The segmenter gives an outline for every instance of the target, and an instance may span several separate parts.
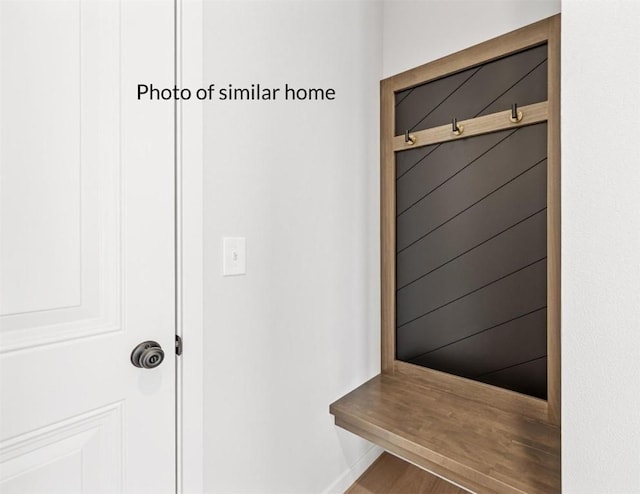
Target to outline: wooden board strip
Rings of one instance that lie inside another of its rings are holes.
[[[393,374],[400,378],[445,391],[463,398],[469,402],[488,404],[497,408],[537,420],[546,421],[548,416],[548,410],[547,401],[508,390],[435,370],[400,361],[395,361]]]
[[[416,139],[415,144],[407,143],[404,135],[394,136],[392,140],[392,151],[401,151],[448,141],[463,139],[468,137],[506,129],[520,127],[546,121],[548,117],[548,102],[541,102],[521,107],[518,111],[522,111],[523,117],[520,122],[514,123],[510,121],[511,111],[503,111],[484,116],[461,121],[457,121],[459,125],[463,126],[463,133],[458,136],[453,134],[451,124],[445,125],[411,133]],[[388,139],[388,136],[380,136],[384,139]]]
[[[560,189],[561,185],[560,156],[561,152],[560,135],[560,14],[550,18],[548,37],[549,66],[548,71],[548,146],[547,219],[548,285],[547,289],[548,303],[548,318],[547,322],[548,340],[548,397],[550,422],[559,425],[561,418],[561,318],[560,314],[561,300],[561,212]]]
[[[383,372],[392,372],[395,355],[395,271],[396,217],[395,158],[390,137],[393,132],[395,116],[394,106],[394,95],[387,81],[382,81],[380,86],[381,98],[381,122],[380,135],[381,157],[380,184],[381,190],[380,209],[381,269],[381,368]]]

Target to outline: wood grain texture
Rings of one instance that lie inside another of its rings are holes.
[[[438,477],[395,456],[384,452],[346,492],[346,494],[464,494],[466,491]]]
[[[389,83],[389,88],[395,92],[410,88],[455,72],[482,64],[524,49],[543,43],[547,40],[549,27],[552,17],[535,23],[445,57],[401,73],[386,79]]]
[[[463,126],[463,133],[457,136],[452,133],[452,126],[449,124],[411,133],[416,139],[415,144],[405,143],[405,135],[393,136],[393,151],[400,151],[443,142],[451,141],[511,128],[516,128],[540,122],[547,120],[548,102],[540,102],[518,108],[523,114],[522,120],[517,123],[512,123],[509,118],[512,111],[503,111],[480,117],[459,121],[458,124]]]
[[[547,249],[548,253],[547,274],[548,318],[547,322],[548,342],[548,368],[548,391],[549,419],[551,423],[560,424],[561,408],[561,316],[560,312],[561,302],[561,224],[560,197],[561,179],[560,156],[561,152],[560,141],[560,13],[550,19],[548,37],[548,99],[548,144],[547,219]]]
[[[468,399],[433,388],[383,374],[374,378],[331,405],[330,411],[336,418],[336,424],[368,439],[398,455],[474,491],[504,493],[560,493],[560,429],[547,423],[480,403],[471,403]]]
[[[548,406],[546,401],[526,395],[446,373],[405,362],[395,361],[393,374],[399,378],[455,395],[467,401],[467,406],[475,406],[475,403],[494,407],[510,413],[516,413],[531,419],[543,421],[547,420],[548,414]]]
[[[380,138],[381,152],[381,226],[381,337],[381,364],[382,372],[392,372],[396,353],[395,348],[395,239],[396,232],[395,225],[396,218],[395,157],[389,137],[393,135],[394,121],[394,94],[387,81],[382,81],[380,86],[381,94],[381,134]]]

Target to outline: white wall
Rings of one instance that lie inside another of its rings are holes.
[[[563,492],[581,494],[627,494],[640,492],[640,149],[640,115],[629,109],[640,101],[640,58],[636,55],[640,42],[640,4],[634,1],[605,1],[563,0],[562,27],[562,220],[563,243],[562,262],[563,297],[562,380],[563,418]]]
[[[333,426],[327,404],[378,371],[379,350],[377,80],[560,12],[559,0],[395,1],[377,2],[224,2],[208,0],[205,6],[205,81],[244,84],[259,83],[335,86],[339,97],[333,104],[207,103],[205,119],[205,256],[206,308],[205,484],[207,492],[322,492],[335,479],[339,488],[341,475],[368,450],[368,444]],[[640,128],[640,118],[634,109],[640,97],[640,66],[633,52],[640,44],[640,11],[634,1],[563,1],[562,137],[563,279],[563,487],[566,494],[640,492],[640,354],[640,261],[640,153],[636,136]],[[248,275],[242,278],[220,277],[222,235],[245,235],[248,243]]]
[[[280,2],[208,1],[204,9],[205,55],[204,81],[239,86],[258,82],[278,86],[335,87],[337,100],[326,103],[258,102],[210,102],[205,109],[205,492],[318,493],[331,487],[340,491],[350,483],[348,469],[370,449],[370,444],[334,426],[328,404],[379,372],[378,82],[380,78],[381,11],[379,2]],[[247,236],[247,276],[221,278],[221,237]]]
[[[400,72],[439,58],[550,16],[560,13],[560,0],[385,0],[383,4],[383,77],[388,77]]]

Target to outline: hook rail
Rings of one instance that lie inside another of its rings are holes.
[[[463,130],[465,138],[486,133],[533,124],[547,120],[548,110],[546,101],[515,108],[516,116],[522,115],[518,121],[514,122],[510,120],[512,115],[511,110],[502,111],[461,121],[453,119],[451,123],[421,130],[416,130],[411,133],[407,131],[393,137],[393,147],[394,151],[420,147],[442,142],[458,139]],[[523,119],[525,114],[527,118]]]

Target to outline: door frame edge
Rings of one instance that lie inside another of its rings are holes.
[[[176,332],[184,341],[183,356],[176,357],[176,493],[204,493],[204,404],[203,311],[204,305],[203,246],[203,103],[196,100],[176,104],[175,137],[176,201]],[[201,88],[203,83],[203,0],[174,0],[175,12],[175,70],[176,86],[183,88]]]

